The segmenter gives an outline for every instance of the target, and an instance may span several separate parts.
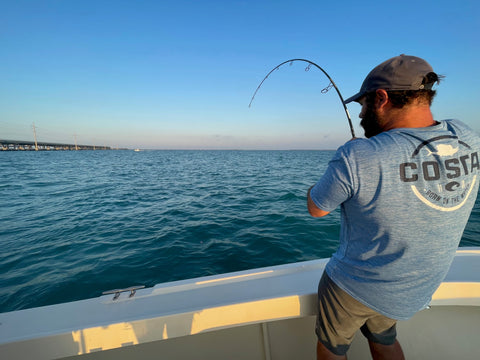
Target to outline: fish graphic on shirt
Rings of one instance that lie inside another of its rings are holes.
[[[441,144],[437,146],[436,147],[436,151],[431,151],[427,149],[428,153],[428,156],[432,155],[436,155],[441,157],[454,155],[459,149],[458,147],[455,148],[451,145]]]

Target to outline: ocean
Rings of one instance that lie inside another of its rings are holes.
[[[339,210],[322,219],[311,218],[306,209],[306,191],[324,171],[334,151],[199,151],[179,150],[145,151],[114,150],[104,151],[0,152],[0,301],[0,312],[10,311],[101,296],[103,291],[137,285],[152,286],[159,283],[235,271],[329,257],[337,248],[339,233]],[[478,199],[459,246],[480,246],[480,199]]]

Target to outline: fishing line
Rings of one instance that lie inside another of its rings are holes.
[[[309,60],[303,59],[292,59],[285,61],[278,65],[269,72],[260,83],[254,93],[251,99],[249,105],[249,109],[257,93],[264,82],[274,71],[278,69],[285,64],[290,63],[291,66],[295,61],[302,61],[308,63],[307,68],[306,66],[305,71],[309,71],[312,65],[322,71],[324,75],[328,78],[330,82],[328,86],[321,90],[321,93],[325,94],[333,87],[334,87],[341,101],[343,107],[346,114],[352,136],[355,137],[355,134],[350,115],[346,106],[343,98],[338,88],[332,79],[325,70],[315,63]]]

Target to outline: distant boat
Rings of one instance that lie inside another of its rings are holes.
[[[211,360],[236,359],[302,360],[315,358],[316,338],[314,333],[316,294],[316,287],[328,258],[159,284],[151,288],[135,287],[110,291],[97,298],[4,313],[0,314],[0,359],[73,359],[82,354],[88,354],[88,359],[96,360],[109,359],[206,359]],[[407,359],[432,359],[441,360],[478,358],[478,338],[480,319],[480,248],[459,248],[446,278],[433,296],[430,309],[421,311],[410,320],[398,322],[398,335]],[[361,334],[357,334],[348,355],[356,359],[371,359],[367,343]]]
[[[141,150],[137,148],[133,150],[136,152],[140,152]]]

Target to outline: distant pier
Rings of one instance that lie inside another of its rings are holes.
[[[0,140],[0,151],[58,151],[81,150],[112,150],[112,148],[107,146],[88,145],[66,144],[59,143],[39,142],[26,141],[8,140]]]

